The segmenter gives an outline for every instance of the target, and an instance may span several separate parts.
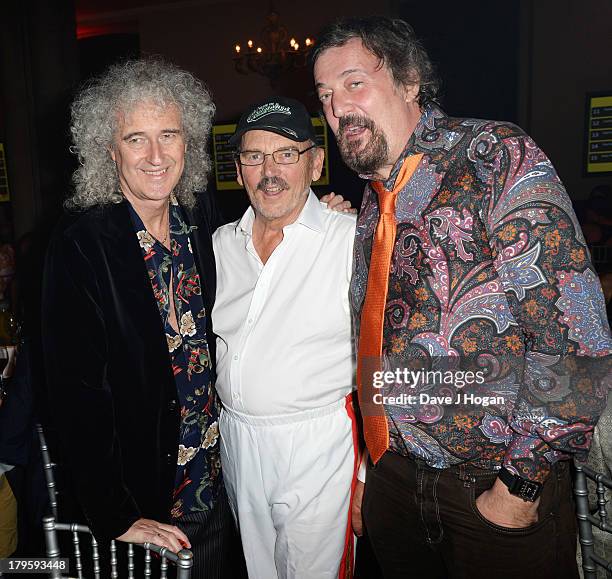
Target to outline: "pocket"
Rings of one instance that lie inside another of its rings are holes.
[[[522,536],[535,533],[551,521],[554,516],[554,510],[553,505],[556,494],[556,477],[551,477],[547,482],[543,490],[538,507],[538,521],[525,527],[515,528],[505,527],[492,522],[485,518],[478,509],[476,503],[476,499],[485,491],[492,487],[497,477],[496,473],[491,473],[491,476],[482,477],[478,477],[476,482],[470,486],[469,490],[470,496],[469,500],[471,510],[478,522],[485,526],[493,532],[509,536]]]
[[[375,473],[378,469],[381,463],[381,461],[385,459],[385,455],[383,455],[376,465],[371,458],[369,454],[368,455],[367,462],[366,477],[366,481],[367,479],[368,473],[373,472],[371,473]]]

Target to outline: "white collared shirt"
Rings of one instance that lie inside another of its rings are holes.
[[[224,405],[249,415],[272,416],[326,406],[342,398],[352,391],[354,380],[354,359],[352,350],[349,293],[356,216],[328,210],[310,190],[306,204],[295,222],[283,228],[283,238],[264,266],[253,244],[252,231],[255,214],[250,206],[241,220],[219,228],[213,237],[217,268],[217,294],[212,316],[214,330],[217,335],[217,389]]]

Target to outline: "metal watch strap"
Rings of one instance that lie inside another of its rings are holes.
[[[510,493],[528,502],[534,502],[539,496],[542,490],[543,486],[541,483],[535,482],[513,474],[503,467],[502,467],[498,473],[498,477],[508,488]]]

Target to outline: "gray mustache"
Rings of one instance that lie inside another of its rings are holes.
[[[285,180],[277,176],[272,177],[265,177],[261,179],[257,186],[257,189],[262,190],[271,186],[279,187],[288,190],[289,186]]]

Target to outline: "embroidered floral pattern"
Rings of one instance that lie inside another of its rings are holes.
[[[549,160],[529,137],[513,124],[481,120],[448,118],[437,106],[429,104],[384,187],[391,190],[405,158],[414,153],[424,153],[420,165],[396,199],[397,237],[392,259],[383,338],[383,361],[446,360],[459,365],[470,359],[501,378],[487,383],[483,396],[501,395],[505,402],[487,411],[447,411],[440,403],[421,407],[419,413],[401,406],[386,405],[392,449],[401,454],[410,453],[441,469],[465,460],[488,469],[504,464],[532,480],[544,479],[553,459],[585,451],[594,422],[605,401],[605,388],[598,388],[587,372],[570,373],[573,387],[541,388],[537,396],[519,394],[531,378],[539,384],[551,384],[545,372],[536,380],[531,369],[523,374],[504,369],[503,360],[523,361],[536,357],[540,366],[585,357],[602,360],[612,352],[612,341],[606,319],[604,301],[570,201]],[[368,184],[358,218],[351,300],[357,335],[366,290],[373,237],[379,216],[377,197]],[[457,395],[456,388],[447,393]]]
[[[215,422],[210,425],[206,432],[202,441],[201,448],[207,449],[215,445],[218,439],[219,433],[219,429],[218,424],[219,423]]]
[[[190,236],[191,228],[185,221],[179,206],[173,199],[170,209],[170,251],[150,235],[133,209],[131,213],[165,331],[169,357],[176,384],[180,416],[180,433],[172,517],[177,518],[190,512],[212,509],[220,488],[220,462],[218,438],[218,421],[219,406],[211,381],[211,369],[206,330],[206,312],[201,295],[200,277],[195,265]],[[170,322],[170,307],[173,302],[179,331],[175,331]]]
[[[191,311],[188,311],[183,314],[181,318],[179,331],[182,336],[194,336],[196,332],[195,322]]]
[[[195,455],[198,452],[199,448],[191,447],[186,447],[182,444],[179,444],[179,449],[177,461],[177,465],[183,466],[187,464]]]

